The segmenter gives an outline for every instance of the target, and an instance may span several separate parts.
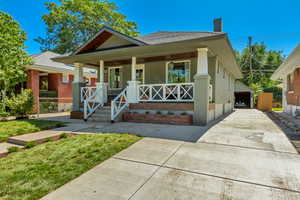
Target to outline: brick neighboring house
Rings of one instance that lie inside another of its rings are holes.
[[[282,94],[282,103],[284,111],[294,116],[295,116],[295,111],[300,108],[300,54],[300,42],[297,46],[282,65],[275,71],[271,77],[272,80],[282,80],[282,89],[283,87]]]
[[[72,65],[68,65],[51,60],[51,58],[60,56],[62,55],[49,51],[47,51],[40,54],[31,55],[35,64],[26,67],[27,73],[27,77],[26,88],[31,89],[35,100],[35,110],[37,113],[37,102],[40,101],[40,98],[45,98],[49,97],[54,100],[57,104],[57,111],[62,111],[71,110],[72,104],[72,83],[74,79],[74,75],[73,74],[74,68]],[[95,86],[96,78],[96,70],[85,70],[84,76],[89,86]]]

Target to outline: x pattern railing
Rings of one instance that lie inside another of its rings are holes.
[[[129,103],[128,104],[127,92],[127,88],[125,88],[116,98],[111,101],[111,120],[114,121],[117,117],[124,109],[128,107]]]
[[[168,102],[177,101],[193,101],[194,91],[194,84],[192,83],[179,83],[177,84],[149,84],[139,85],[138,89],[139,91],[139,101],[164,101]]]
[[[81,92],[80,99],[81,97],[81,102],[85,102],[84,101],[95,93],[97,88],[95,87],[83,87],[81,88]]]
[[[87,120],[98,108],[103,106],[104,104],[104,102],[99,101],[98,95],[100,94],[101,90],[100,88],[95,88],[86,93],[88,93],[88,96],[85,97],[87,98],[83,100],[84,104],[84,120]]]

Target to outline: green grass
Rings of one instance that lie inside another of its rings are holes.
[[[65,126],[64,125],[64,123],[60,122],[53,121],[39,120],[33,119],[30,119],[26,120],[17,120],[2,122],[0,122],[0,142],[7,141],[8,137],[25,134],[48,129]]]
[[[283,108],[272,108],[272,111],[283,111]]]
[[[59,140],[46,143],[36,146],[32,148],[9,154],[7,157],[0,159],[0,200],[36,200],[61,186],[85,172],[100,163],[139,140],[141,138],[137,136],[124,134],[98,134],[96,135],[78,135]]]

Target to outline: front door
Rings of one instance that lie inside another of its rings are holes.
[[[121,74],[121,69],[123,68],[119,67],[110,67],[109,70],[108,74],[109,78],[109,89],[114,90],[122,89]]]
[[[140,65],[136,65],[136,81],[138,81],[141,83],[139,84],[144,84],[145,75],[144,64],[138,64]]]

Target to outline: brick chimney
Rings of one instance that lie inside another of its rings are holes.
[[[223,24],[222,26],[222,18],[216,18],[215,20],[214,18],[213,25],[214,25],[213,30],[215,32],[222,32],[223,31],[222,28]]]

